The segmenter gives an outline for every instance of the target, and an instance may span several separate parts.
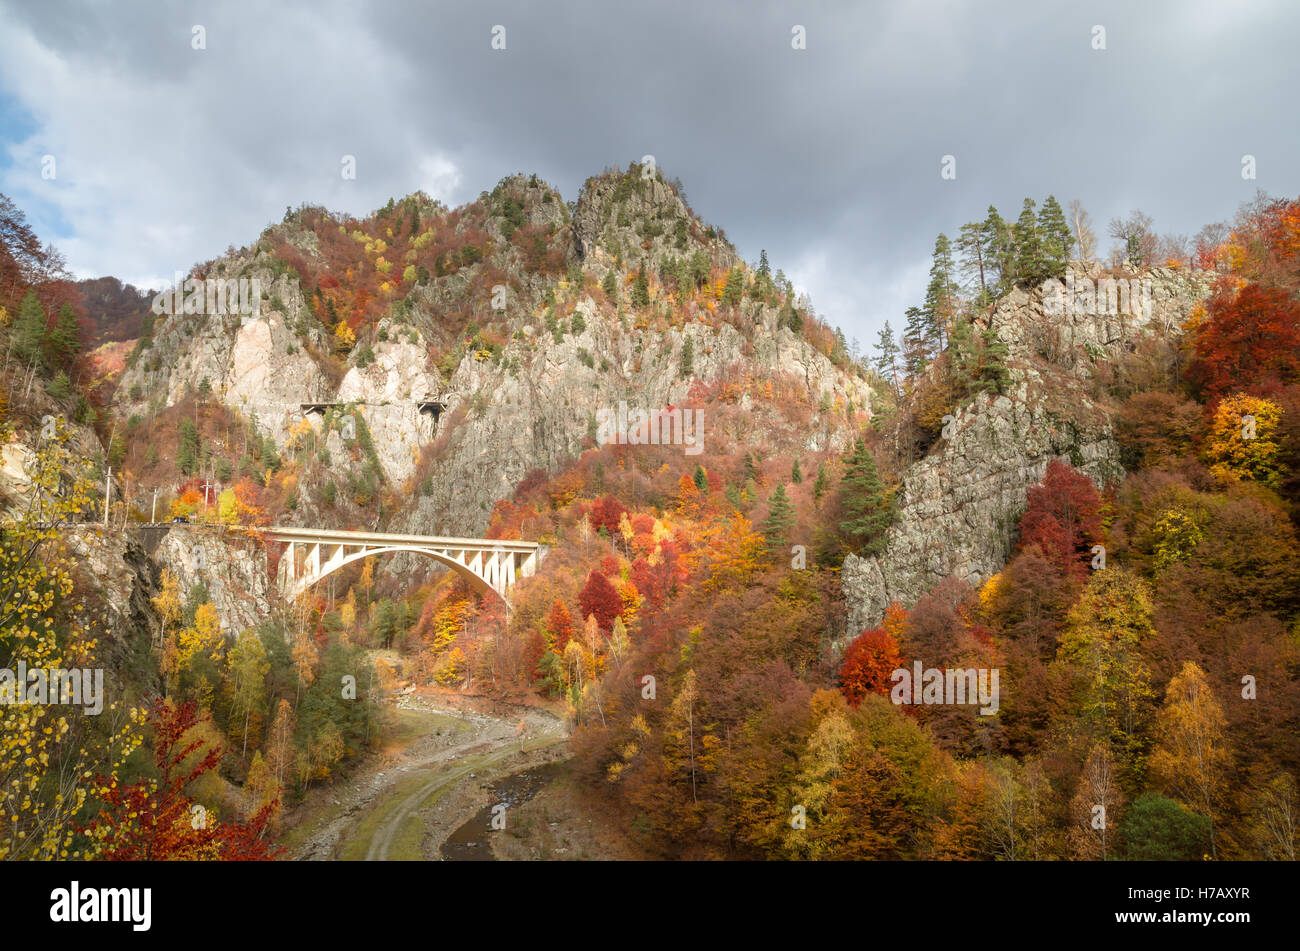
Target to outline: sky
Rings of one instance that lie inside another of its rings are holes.
[[[1025,197],[1082,201],[1106,251],[1106,222],[1140,207],[1163,233],[1192,235],[1263,191],[1275,196],[1300,196],[1299,3],[1263,0],[1159,2],[734,2],[727,0],[457,2],[93,3],[0,0],[0,191],[14,199],[42,238],[57,244],[77,277],[113,275],[142,287],[161,287],[176,272],[254,241],[261,230],[304,201],[359,216],[418,189],[455,206],[516,172],[536,173],[573,201],[587,176],[651,156],[667,177],[681,179],[696,214],[723,228],[744,258],[755,263],[762,249],[809,297],[817,312],[867,349],[887,319],[898,332],[905,308],[921,301],[936,235],[984,217],[989,204],[1014,219]],[[341,175],[344,155],[355,157],[355,179]],[[1243,178],[1243,157],[1253,156],[1255,178]]]

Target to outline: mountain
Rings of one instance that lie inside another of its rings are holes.
[[[91,328],[91,336],[87,343],[93,347],[102,344],[137,340],[150,319],[150,306],[154,295],[112,277],[79,280],[76,286],[83,296],[85,309]]]
[[[303,207],[264,233],[254,245],[195,269],[197,277],[261,282],[259,315],[175,314],[159,316],[130,359],[116,391],[114,408],[120,418],[150,418],[131,438],[149,442],[152,422],[208,386],[212,402],[272,438],[277,455],[301,461],[291,518],[307,524],[349,524],[364,517],[357,507],[323,498],[390,496],[378,520],[395,530],[472,535],[484,531],[494,501],[508,496],[531,469],[552,470],[592,446],[597,411],[626,404],[647,410],[687,404],[694,389],[738,377],[791,382],[814,401],[840,407],[840,415],[809,429],[804,442],[810,451],[844,447],[854,414],[869,418],[872,392],[835,337],[784,284],[747,268],[719,231],[700,222],[661,172],[633,166],[625,172],[612,170],[588,180],[572,209],[537,177],[512,176],[467,206],[449,210],[419,194],[394,202],[362,222]],[[350,461],[340,420],[354,411],[369,448]],[[127,476],[145,485],[157,481],[149,468],[133,459]],[[445,404],[436,421],[417,404],[436,395]],[[308,404],[338,404],[337,412],[304,414]],[[755,449],[765,444],[758,429],[743,436]],[[301,450],[306,437],[319,447],[316,460]]]

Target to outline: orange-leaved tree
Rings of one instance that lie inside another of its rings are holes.
[[[864,631],[852,641],[845,653],[840,671],[841,690],[849,703],[856,707],[868,693],[887,693],[891,675],[902,663],[897,641],[882,626]]]

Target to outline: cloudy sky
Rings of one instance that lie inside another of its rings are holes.
[[[60,246],[77,276],[111,274],[146,287],[252,239],[289,206],[306,201],[359,215],[419,188],[453,205],[471,199],[513,171],[536,172],[572,200],[587,176],[652,154],[667,176],[681,178],[696,213],[723,227],[747,261],[763,250],[809,294],[817,311],[867,346],[887,318],[898,330],[903,309],[921,298],[935,237],[983,215],[989,203],[1014,218],[1024,196],[1082,200],[1101,234],[1110,218],[1141,207],[1163,232],[1193,235],[1203,224],[1227,218],[1259,189],[1278,196],[1300,194],[1299,58],[1300,6],[1287,0],[1219,2],[764,3],[715,0],[364,3],[321,0],[297,3],[0,2],[0,190],[23,207],[40,234]],[[356,180],[340,175],[343,155],[356,156]],[[956,179],[940,177],[944,155],[955,156]],[[1242,177],[1244,155],[1254,155],[1257,179]],[[794,26],[805,28],[806,49],[792,49]],[[497,25],[505,27],[505,50],[491,48]],[[207,48],[193,49],[199,25]]]

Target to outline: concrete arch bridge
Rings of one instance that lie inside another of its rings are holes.
[[[402,552],[424,555],[467,577],[478,591],[494,593],[508,604],[507,593],[518,579],[532,576],[549,549],[535,542],[494,539],[411,535],[274,526],[259,530],[263,538],[286,544],[277,573],[277,583],[282,594],[289,600],[295,599],[318,581],[352,562],[371,556]]]

